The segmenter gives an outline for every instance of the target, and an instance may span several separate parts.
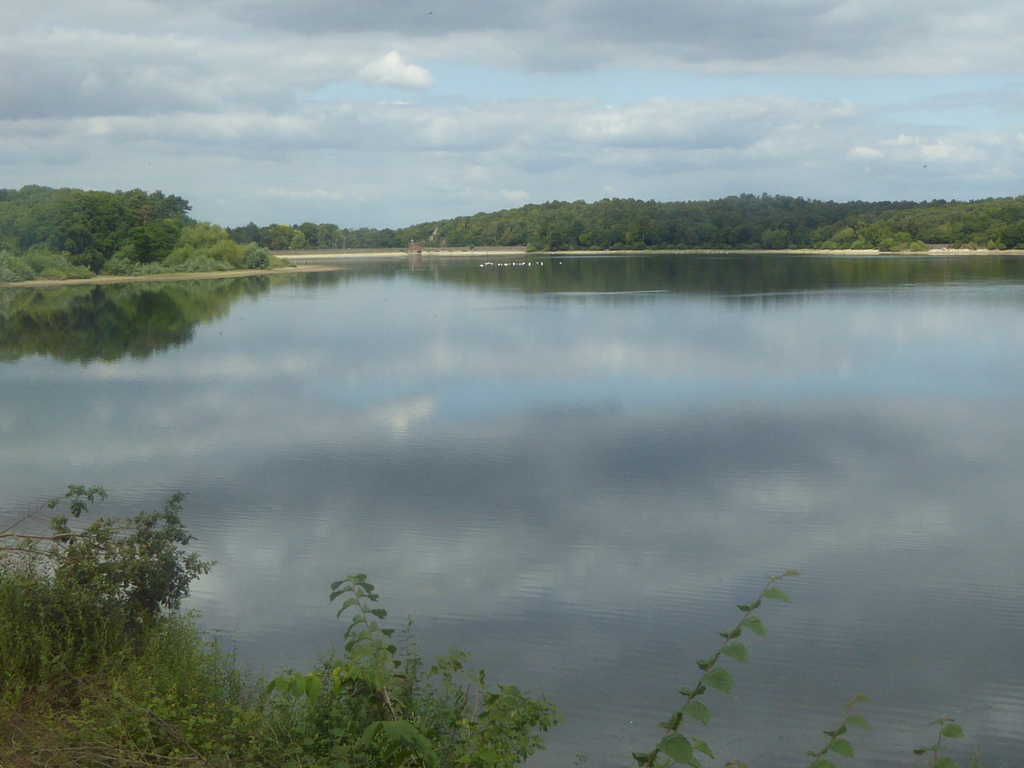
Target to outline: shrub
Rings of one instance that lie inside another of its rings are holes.
[[[212,271],[209,267],[203,269],[181,268],[187,264],[208,264],[212,262],[220,262],[219,270],[241,268],[244,260],[244,251],[241,245],[234,242],[223,228],[206,222],[201,222],[183,229],[175,247],[163,261],[167,265],[181,271]]]
[[[408,649],[402,654],[392,640],[394,629],[381,626],[387,610],[375,606],[379,598],[363,573],[333,583],[331,599],[343,598],[338,617],[351,610],[343,657],[329,659],[315,672],[280,676],[271,683],[267,691],[280,693],[279,706],[297,715],[290,723],[302,722],[301,736],[313,758],[335,761],[352,766],[395,766],[411,763],[433,768],[445,765],[478,768],[510,768],[544,747],[540,735],[560,720],[555,706],[543,698],[533,699],[512,685],[488,688],[484,673],[465,670],[463,663],[468,656],[456,650],[441,659],[424,674],[420,657]]]
[[[107,275],[122,276],[135,275],[141,266],[138,262],[132,260],[123,254],[124,248],[104,263],[102,274]]]
[[[24,260],[8,251],[0,251],[0,282],[18,282],[35,279],[35,272]]]
[[[245,246],[244,251],[244,267],[247,269],[267,269],[270,265],[272,256],[269,249],[260,246],[254,242]]]
[[[54,517],[47,533],[31,536],[0,530],[0,628],[0,655],[8,661],[0,670],[0,692],[40,685],[66,686],[76,675],[95,669],[122,655],[135,637],[165,609],[174,610],[189,593],[189,584],[212,566],[180,548],[192,539],[178,517],[183,496],[175,493],[160,512],[141,512],[132,518],[99,519],[78,531],[72,531],[66,515]],[[77,518],[91,501],[106,496],[101,488],[70,487],[66,498],[71,499],[71,514]],[[56,499],[46,506],[55,507]]]

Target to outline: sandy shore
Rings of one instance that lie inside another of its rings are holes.
[[[62,287],[80,285],[198,280],[220,279],[268,275],[292,274],[300,272],[313,272],[332,271],[338,267],[326,264],[321,265],[312,264],[261,270],[234,270],[210,272],[184,273],[172,273],[130,276],[119,276],[103,275],[90,278],[35,280],[4,283],[0,283],[1,288],[40,287]]]

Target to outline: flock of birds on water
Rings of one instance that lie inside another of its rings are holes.
[[[478,265],[482,268],[489,266],[511,266],[515,267],[528,266],[545,266],[543,261],[532,262],[528,261],[524,261],[522,262],[483,262]]]

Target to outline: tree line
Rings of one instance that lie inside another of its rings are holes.
[[[324,249],[407,248],[412,241],[426,246],[458,248],[518,245],[532,251],[595,250],[777,250],[794,249],[922,251],[935,246],[998,250],[1024,248],[1024,196],[971,201],[891,202],[830,202],[794,197],[744,194],[710,201],[661,202],[623,199],[547,203],[417,224],[400,229],[344,228],[328,223],[249,225],[227,229],[189,217],[190,203],[179,196],[137,189],[111,192],[26,186],[18,190],[0,188],[0,282],[119,275],[254,269],[280,264],[269,251]]]
[[[745,194],[707,201],[661,202],[630,199],[606,199],[591,203],[554,201],[495,212],[422,223],[399,229],[344,228],[322,223],[258,226],[254,223],[226,230],[237,243],[255,242],[271,250],[405,248],[411,241],[427,247],[518,246],[537,251],[586,250],[692,250],[876,249],[882,251],[922,251],[934,246],[999,250],[1024,247],[1024,197],[996,198],[966,202],[939,200],[928,202],[834,202],[776,195]]]

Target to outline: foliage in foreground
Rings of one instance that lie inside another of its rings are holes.
[[[489,686],[483,673],[465,669],[466,655],[454,650],[427,670],[410,639],[401,651],[390,640],[394,630],[379,625],[387,612],[373,605],[379,598],[362,575],[336,583],[333,598],[346,597],[339,614],[352,613],[344,654],[325,659],[314,673],[282,676],[268,687],[238,670],[230,657],[202,637],[191,617],[176,612],[192,581],[212,566],[182,548],[193,539],[180,522],[181,494],[174,494],[160,512],[142,512],[128,519],[101,519],[74,530],[67,516],[54,517],[46,531],[30,535],[13,529],[31,523],[40,510],[57,506],[56,499],[0,530],[0,688],[0,764],[6,768],[60,765],[97,766],[294,766],[372,768],[397,766],[503,768],[515,765],[543,746],[538,731],[545,731],[559,719],[552,703],[529,697],[514,686]],[[76,519],[104,494],[102,488],[72,487],[66,496]]]
[[[66,515],[54,517],[45,531],[33,534],[13,530],[34,521],[38,512],[58,505],[57,498],[0,530],[0,696],[0,765],[11,768],[51,766],[308,766],[322,768],[510,768],[544,747],[540,735],[559,720],[555,706],[509,685],[488,686],[484,673],[466,670],[464,653],[454,650],[426,670],[408,635],[400,650],[373,585],[361,573],[333,583],[331,600],[341,600],[338,617],[349,616],[343,653],[327,658],[312,672],[283,674],[266,685],[245,676],[217,646],[204,640],[191,617],[176,612],[194,580],[213,566],[183,549],[193,539],[180,521],[182,494],[174,494],[159,512],[142,512],[128,519],[102,519],[75,529]],[[682,703],[658,726],[663,734],[650,750],[632,753],[638,768],[703,767],[702,760],[715,759],[714,747],[699,736],[710,723],[711,712],[703,697],[711,690],[729,694],[735,683],[725,664],[748,662],[744,631],[763,638],[768,631],[757,613],[763,601],[790,601],[776,583],[798,573],[789,570],[769,580],[755,601],[737,606],[742,615],[710,656],[697,662],[700,674],[690,687],[679,687]],[[859,695],[850,701],[842,721],[824,732],[825,744],[807,752],[807,768],[836,768],[836,760],[855,756],[850,729],[871,729],[866,719],[851,710],[867,698]],[[947,740],[963,738],[962,728],[948,717],[934,721],[935,742],[913,751],[932,768],[958,768],[945,753]],[[92,502],[105,496],[102,488],[70,487],[66,497],[72,517],[79,518]],[[722,768],[749,768],[731,759]]]

